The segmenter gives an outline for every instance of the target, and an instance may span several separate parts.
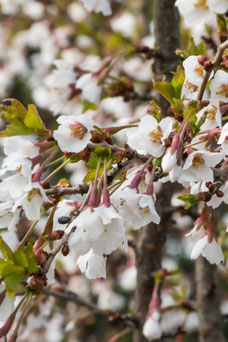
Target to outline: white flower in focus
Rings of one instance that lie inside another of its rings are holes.
[[[93,103],[98,104],[100,100],[102,90],[102,86],[99,86],[98,83],[98,79],[90,73],[85,73],[87,74],[82,75],[77,81],[76,85],[77,89],[81,89],[82,91],[82,96],[88,101]]]
[[[78,217],[68,226],[67,231],[69,231],[75,226],[77,227],[76,231],[72,235],[70,240],[70,244],[77,255],[84,255],[92,248],[95,253],[100,255],[105,254],[109,254],[116,249],[121,246],[121,245],[125,239],[125,236],[122,219],[121,218],[115,209],[111,205],[108,209],[104,205],[93,209],[89,207],[80,213]]]
[[[183,167],[183,171],[181,175],[181,180],[184,181],[201,181],[199,180],[206,181],[213,181],[214,177],[212,167],[214,167],[221,161],[223,157],[223,153],[214,153],[207,151],[199,150],[191,153],[186,160],[184,165]]]
[[[85,274],[88,279],[105,278],[106,278],[106,263],[107,257],[103,255],[98,255],[94,253],[93,249],[89,249],[91,250],[86,254],[78,258],[77,263],[82,273],[86,273]]]
[[[44,202],[50,202],[45,193],[45,192],[38,182],[33,182],[35,183],[28,184],[25,186],[24,191],[24,195],[22,196],[17,200],[15,202],[13,209],[14,212],[17,208],[21,206],[24,209],[26,217],[30,220],[38,220],[40,217],[41,212],[41,208]]]
[[[212,101],[221,101],[227,103],[228,99],[228,73],[222,70],[218,70],[215,75],[210,84],[210,88]]]
[[[177,151],[175,151],[170,148],[168,148],[162,159],[162,168],[165,173],[168,173],[177,166]]]
[[[213,237],[211,243],[210,241],[210,237],[206,234],[204,237],[199,240],[198,241],[193,248],[191,255],[191,259],[193,259],[194,260],[198,258],[201,253],[211,264],[215,264],[218,265],[222,262],[224,262],[224,258],[221,247],[220,246],[217,242],[215,238]]]
[[[19,222],[20,218],[20,214],[21,210],[19,209],[17,209],[13,214],[12,209],[14,204],[15,203],[11,200],[8,201],[3,203],[0,203],[0,229],[3,228],[8,228],[8,231],[16,231],[16,224]]]
[[[219,103],[215,104],[216,103],[210,103],[210,104],[202,109],[196,114],[197,118],[197,122],[198,124],[201,119],[206,119],[200,127],[200,130],[204,131],[205,130],[209,130],[217,127],[221,127],[222,123],[221,118],[221,113],[219,107]]]
[[[151,314],[153,315],[149,316],[144,324],[143,329],[143,335],[150,341],[156,340],[161,338],[162,334],[162,329],[159,321],[160,319],[160,313],[156,310]]]
[[[164,152],[165,148],[164,144],[166,140],[170,134],[172,130],[172,119],[169,117],[162,119],[159,123],[152,115],[147,115],[142,117],[139,123],[137,128],[130,128],[127,133],[128,137],[128,144],[131,148],[135,149],[140,153],[146,154],[148,153],[155,157],[160,157]]]
[[[175,4],[187,23],[192,26],[200,24],[209,20],[212,15],[213,15],[209,9],[208,5],[207,4],[207,0],[176,0]]]
[[[63,199],[65,200],[60,201],[57,206],[57,210],[55,212],[53,219],[53,230],[64,230],[66,227],[68,223],[64,224],[60,224],[58,221],[59,218],[64,217],[69,217],[71,213],[75,210],[74,203],[74,202],[69,200]]]
[[[18,171],[26,177],[30,176],[32,172],[32,162],[29,158],[33,158],[39,154],[39,147],[34,145],[30,140],[16,136],[18,137],[11,137],[5,138],[3,144],[4,148],[4,152],[7,156],[4,160],[2,164],[2,168],[0,172],[0,175],[4,174],[7,170],[14,171]],[[15,150],[15,146],[18,148]]]
[[[185,234],[186,237],[189,237],[190,236],[193,240],[194,241],[196,242],[197,241],[205,235],[205,230],[202,225],[201,225],[198,223],[196,223],[193,228],[189,233]]]
[[[190,56],[184,60],[183,65],[185,72],[186,79],[192,84],[196,86],[200,86],[201,83],[204,75],[204,69],[202,65],[198,63],[198,56]]]
[[[218,144],[221,144],[223,150],[226,156],[227,154],[228,156],[228,123],[226,123],[222,128],[221,130],[221,134],[219,140],[218,139]]]
[[[62,151],[72,152],[77,153],[81,151],[86,147],[90,140],[91,136],[90,132],[94,125],[93,121],[85,115],[81,115],[77,116],[61,116],[56,120],[60,125],[57,130],[55,130],[53,135]]]
[[[119,214],[124,220],[126,225],[131,228],[138,229],[147,224],[153,222],[159,225],[160,218],[155,208],[152,196],[144,194],[139,194],[136,189],[131,188],[127,187],[125,189],[119,192],[114,193],[114,194],[111,198],[111,200],[118,209]]]
[[[109,3],[108,0],[82,0],[83,3],[85,7],[88,11],[94,11],[97,13],[101,12],[103,15],[108,16],[112,14],[112,11]]]

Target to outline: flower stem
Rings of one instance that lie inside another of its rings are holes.
[[[57,173],[66,165],[70,162],[70,158],[67,158],[69,159],[65,159],[67,160],[51,173],[41,182],[42,184],[43,185]]]

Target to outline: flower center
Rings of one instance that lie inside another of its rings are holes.
[[[79,122],[75,122],[75,123],[70,125],[69,127],[71,131],[71,136],[75,138],[82,139],[83,139],[84,135],[86,134],[88,130],[87,129],[84,125]]]
[[[215,93],[218,95],[225,95],[227,99],[228,97],[228,84],[223,84],[219,87],[219,91]]]
[[[149,137],[150,141],[158,143],[159,142],[161,142],[161,138],[163,137],[163,133],[159,125],[158,124],[157,129],[153,130],[149,133]]]
[[[28,192],[27,199],[29,203],[36,195],[42,196],[41,195],[40,190],[36,188],[33,188],[32,190]]]
[[[193,5],[195,8],[208,9],[207,2],[207,0],[195,0]]]
[[[216,120],[215,119],[216,114],[217,110],[218,109],[214,106],[212,106],[212,108],[207,111],[207,118],[212,121]]]
[[[204,164],[204,160],[201,153],[197,153],[197,155],[196,153],[192,161],[193,166],[197,167],[198,168],[199,166]]]
[[[198,73],[198,75],[202,76],[203,74],[203,70],[204,70],[202,65],[198,64],[197,64],[194,69],[194,71]]]

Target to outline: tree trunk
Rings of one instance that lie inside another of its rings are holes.
[[[137,280],[136,297],[136,313],[138,316],[140,324],[140,328],[135,331],[134,342],[144,342],[148,341],[142,336],[142,328],[146,318],[148,310],[148,305],[150,301],[154,285],[152,273],[161,268],[162,250],[165,241],[169,222],[169,218],[165,209],[169,206],[172,192],[170,184],[164,184],[156,202],[156,207],[161,218],[160,224],[158,225],[152,223],[141,229],[140,236],[137,244],[136,251]],[[170,79],[172,71],[176,70],[178,59],[175,53],[176,48],[179,47],[179,18],[177,10],[174,6],[175,0],[154,0],[154,18],[156,45],[161,53],[161,58],[155,60],[153,68],[156,79],[162,79],[163,73]],[[165,114],[167,107],[167,101],[160,98],[160,104]]]
[[[197,308],[199,320],[199,342],[225,342],[225,339],[223,329],[222,318],[220,312],[219,294],[218,283],[217,268],[215,265],[211,265],[205,258],[199,257],[196,262],[196,275],[197,297]]]

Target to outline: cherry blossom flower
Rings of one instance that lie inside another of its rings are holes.
[[[212,14],[207,4],[207,0],[187,0],[189,1],[181,0],[176,0],[176,1],[175,5],[179,8],[178,9],[183,16],[186,21],[189,25],[196,25],[209,20],[212,16]]]
[[[98,83],[98,79],[91,73],[87,73],[78,78],[76,85],[77,88],[82,90],[82,96],[88,101],[93,103],[98,104],[100,100],[102,90],[102,86],[99,86]]]
[[[94,123],[88,116],[84,115],[77,116],[61,116],[56,120],[60,125],[57,130],[54,131],[54,137],[57,141],[62,151],[73,152],[77,153],[81,151],[86,147],[90,140],[91,136],[90,132],[94,125]]]
[[[184,60],[183,65],[185,72],[186,79],[192,84],[196,86],[200,86],[201,83],[203,78],[204,73],[204,69],[202,65],[198,62],[198,56],[189,56],[188,58]]]
[[[221,113],[219,107],[219,103],[209,103],[209,105],[200,110],[196,115],[197,117],[197,123],[202,119],[206,119],[200,127],[200,130],[209,130],[217,127],[221,127],[222,123],[221,118]]]
[[[128,144],[131,148],[135,149],[140,153],[146,154],[148,153],[155,157],[160,157],[164,152],[165,148],[164,143],[170,134],[172,130],[172,119],[169,117],[162,119],[159,123],[152,115],[145,115],[140,121],[137,128],[132,128],[127,131],[128,137]]]
[[[92,248],[95,253],[100,255],[105,254],[109,254],[116,249],[122,244],[125,238],[124,230],[122,220],[120,216],[114,208],[113,206],[108,207],[108,208],[103,205],[93,209],[89,207],[82,211],[76,219],[68,226],[67,231],[69,231],[75,226],[77,227],[76,231],[75,231],[70,240],[70,244],[77,255],[81,255],[85,254]]]
[[[217,100],[217,101],[221,101],[226,103],[228,100],[228,73],[222,70],[218,70],[215,75],[210,84],[210,88],[212,101]]]
[[[227,123],[222,127],[220,137],[218,141],[218,144],[221,144],[223,150],[226,156],[227,154],[228,156],[228,123]]]
[[[160,313],[156,310],[154,310],[152,314],[152,315],[149,316],[144,324],[143,329],[143,335],[150,341],[156,340],[161,338],[162,334],[162,330],[159,320],[160,322]]]
[[[26,217],[30,220],[38,220],[40,217],[41,212],[41,208],[44,202],[50,202],[45,193],[45,192],[41,186],[38,182],[34,182],[34,183],[27,184],[24,188],[24,195],[15,201],[15,203],[13,207],[13,211],[15,211],[18,207],[22,206],[25,212]]]
[[[206,235],[205,236],[198,240],[198,241],[193,248],[191,255],[191,258],[195,260],[196,259],[198,258],[201,253],[211,264],[215,264],[219,265],[220,263],[224,261],[224,257],[220,245],[219,245],[214,237],[211,238],[210,236]]]
[[[81,272],[85,273],[85,274],[88,279],[105,278],[106,278],[106,263],[107,257],[103,255],[98,255],[94,253],[93,249],[89,249],[91,250],[86,254],[78,258],[77,263],[81,271]]]
[[[119,214],[124,220],[126,225],[131,228],[138,229],[147,224],[153,222],[159,225],[160,218],[155,208],[152,196],[144,194],[137,193],[137,189],[133,189],[125,186],[125,189],[111,197],[112,202],[117,206]]]
[[[181,175],[181,180],[190,181],[195,181],[199,180],[206,181],[213,181],[214,177],[212,167],[214,167],[221,161],[223,157],[223,153],[214,153],[207,151],[199,150],[191,153],[188,157],[183,167],[183,171]]]
[[[108,16],[112,14],[111,8],[109,3],[108,0],[82,0],[83,3],[85,7],[88,11],[94,11],[98,13],[101,12],[103,15]]]
[[[21,210],[19,209],[18,209],[14,212],[12,212],[13,204],[14,206],[14,201],[10,200],[9,201],[1,203],[0,204],[0,228],[8,228],[8,231],[15,231],[16,229],[16,224],[19,222],[20,218],[20,214]]]

